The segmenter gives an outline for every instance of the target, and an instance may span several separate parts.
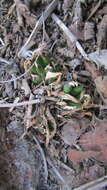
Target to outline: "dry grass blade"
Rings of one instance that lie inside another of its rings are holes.
[[[83,185],[79,187],[74,189],[75,190],[99,190],[107,186],[107,176],[105,176],[96,180]]]
[[[47,8],[37,22],[31,34],[26,42],[19,52],[18,55],[19,57],[23,57],[26,51],[30,48],[31,44],[31,42],[36,35],[41,26],[45,20],[46,20],[56,7],[58,3],[58,0],[53,0],[52,2]]]

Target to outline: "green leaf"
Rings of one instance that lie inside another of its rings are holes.
[[[72,101],[69,100],[65,102],[68,104],[66,105],[71,106],[76,106],[77,107],[81,105],[78,103],[76,103]]]
[[[35,65],[33,65],[33,67],[31,69],[31,73],[33,74],[37,74],[37,69]]]
[[[40,64],[42,68],[45,68],[49,63],[49,59],[48,58],[43,56],[39,56],[36,61],[35,59],[35,61],[39,66]]]
[[[48,121],[48,126],[51,132],[52,131],[54,130],[54,126],[52,122],[50,121]]]
[[[63,88],[63,92],[67,94],[70,94],[72,87],[71,85],[67,84],[65,84]]]
[[[71,93],[71,95],[76,96],[81,95],[79,94],[83,91],[83,87],[81,86],[75,86],[77,87],[73,87]]]
[[[34,62],[35,62],[35,65],[32,67],[31,72],[33,74],[39,75],[38,76],[38,78],[37,78],[32,82],[39,83],[35,81],[37,81],[41,80],[39,81],[42,82],[40,81],[44,79],[45,73],[46,73],[45,68],[49,62],[48,58],[47,58],[43,56],[39,56]],[[42,79],[40,80],[40,79],[41,77]]]

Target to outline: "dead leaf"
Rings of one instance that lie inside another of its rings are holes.
[[[28,7],[27,6],[27,5],[18,0],[15,0],[17,15],[17,17],[19,26],[24,26],[24,20],[25,18],[25,23],[30,26],[32,27],[35,23],[35,19],[36,19],[35,15],[31,14]]]
[[[84,39],[84,36],[83,36],[84,33],[83,33],[83,23],[81,22],[81,25],[78,25],[78,27],[77,27],[77,24],[74,23],[74,24],[71,24],[70,29],[71,31],[77,37],[77,39],[82,40]],[[79,23],[80,24],[80,23]]]
[[[61,106],[66,106],[68,104],[66,102],[62,101],[58,102],[55,104]]]
[[[98,50],[89,54],[89,58],[96,63],[98,67],[102,66],[106,67],[104,68],[107,69],[107,50],[105,49],[103,49],[99,51]],[[90,67],[90,69],[91,69],[91,68]]]
[[[98,92],[102,98],[105,103],[107,104],[107,76],[100,76],[96,78],[95,81],[96,87]]]
[[[98,28],[97,40],[98,48],[102,49],[100,48],[106,48],[106,43],[107,43],[106,39],[107,31],[107,14],[105,14],[101,20],[101,21],[98,27]]]
[[[84,32],[84,39],[85,41],[90,40],[94,40],[95,38],[95,32],[94,27],[95,29],[95,24],[92,22],[87,21],[86,23],[85,21]]]
[[[83,159],[87,158],[92,157],[99,161],[103,162],[107,162],[107,120],[97,120],[96,118],[96,122],[95,129],[94,131],[90,131],[86,133],[83,133],[80,137],[79,141],[79,145],[80,145],[83,151],[79,151],[70,149],[68,153],[68,156],[70,160],[77,162],[83,161]]]
[[[46,75],[45,80],[50,80],[48,79],[56,78],[62,75],[62,73],[58,72],[52,72],[48,71]]]
[[[96,122],[96,126],[94,131],[90,131],[86,133],[81,136],[79,142],[83,149],[84,150],[88,150],[101,151],[104,145],[105,147],[107,143],[106,141],[107,137],[107,121],[105,120],[99,120],[97,121]]]
[[[78,120],[74,119],[76,120],[72,120],[68,122],[68,123],[63,126],[61,133],[61,138],[64,140],[65,144],[72,145],[77,143],[77,139],[78,139],[81,133],[79,121],[78,123]]]
[[[99,75],[99,71],[98,73],[97,69],[94,64],[86,61],[84,62],[86,70],[89,72],[90,72],[92,79],[95,80]]]
[[[85,159],[91,157],[95,157],[96,155],[96,158],[98,154],[100,154],[94,151],[88,151],[84,152],[86,151],[82,152],[84,151],[79,151],[71,149],[69,149],[68,152],[68,159],[72,160],[71,161],[80,163],[81,162]]]
[[[26,79],[23,79],[22,82],[21,90],[22,88],[25,92],[25,96],[29,95],[31,91],[27,81]]]
[[[83,168],[85,169],[81,172],[80,177],[81,182],[87,183],[86,182],[92,181],[100,177],[105,175],[105,171],[104,167],[102,167],[97,164],[94,164],[96,165],[87,168]]]

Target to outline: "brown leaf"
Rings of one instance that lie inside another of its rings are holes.
[[[68,154],[69,159],[73,161],[78,162],[83,161],[83,159],[87,158],[92,157],[99,161],[103,162],[107,162],[107,120],[96,120],[96,126],[94,131],[90,131],[86,133],[81,135],[80,138],[79,143],[81,146],[83,150],[83,151],[70,150]]]
[[[85,21],[84,32],[84,40],[86,41],[91,39],[92,40],[96,39],[95,38],[95,32],[94,27],[95,29],[95,24],[92,22],[87,21],[86,23]]]
[[[105,175],[105,171],[103,167],[102,167],[97,164],[95,164],[95,165],[88,168],[84,168],[84,169],[81,173],[80,178],[81,182],[85,182],[85,183],[96,179],[104,175]]]
[[[70,149],[68,152],[68,159],[72,160],[71,161],[80,163],[81,162],[85,159],[91,157],[95,157],[96,155],[96,158],[99,153],[94,151],[84,151],[86,152],[74,150]]]
[[[98,27],[98,32],[97,39],[98,47],[101,48],[106,48],[106,41],[107,43],[106,39],[107,25],[107,14],[105,15],[104,15]]]
[[[86,61],[84,62],[86,70],[90,72],[93,80],[97,78],[96,77],[100,76],[99,75],[99,74],[94,64],[93,64],[89,62]]]
[[[101,152],[100,152],[98,156],[95,156],[95,159],[102,162],[107,162],[107,146],[102,146]]]
[[[76,144],[77,140],[79,137],[81,133],[80,128],[79,122],[76,120],[71,120],[71,121],[64,125],[62,129],[61,136],[65,143],[69,145],[71,145]]]
[[[98,92],[102,98],[105,103],[107,104],[107,76],[100,76],[96,78],[95,81],[96,87]]]
[[[106,155],[107,151],[107,121],[105,120],[99,121],[101,120],[97,121],[96,127],[94,131],[91,131],[86,133],[81,136],[79,142],[81,146],[83,149],[83,150],[87,151],[91,150],[95,151],[99,151],[100,152],[97,158],[95,155],[95,158],[101,161],[105,161],[106,160],[107,162],[107,153]]]

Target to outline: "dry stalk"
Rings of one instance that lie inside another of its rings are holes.
[[[58,17],[57,15],[53,13],[52,16],[52,18],[62,30],[65,34],[68,40],[70,40],[73,44],[74,42],[76,46],[79,51],[83,57],[87,60],[89,60],[88,56],[84,50],[79,42],[76,37],[66,26]]]
[[[56,7],[58,3],[58,0],[53,0],[51,4],[50,2],[50,4],[43,13],[37,22],[32,32],[24,45],[21,49],[18,54],[19,57],[25,57],[27,50],[31,47],[31,43],[34,38],[35,37],[36,37],[38,31],[43,23],[44,21],[45,23],[45,21],[50,15]]]
[[[19,103],[4,103],[0,104],[0,108],[7,108],[16,107],[23,106],[36,104],[45,102],[44,101],[44,97],[43,99],[37,99],[28,101],[24,101]]]
[[[104,176],[100,178],[93,181],[80,186],[81,187],[75,188],[73,189],[76,190],[99,190],[107,186],[107,176]]]

